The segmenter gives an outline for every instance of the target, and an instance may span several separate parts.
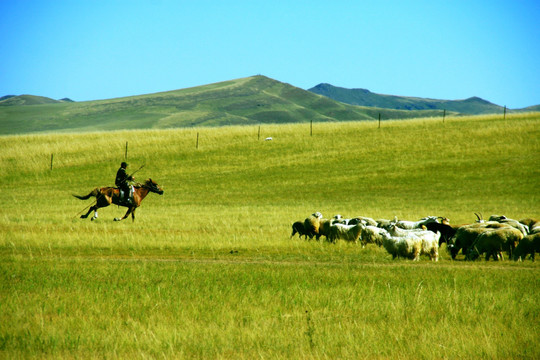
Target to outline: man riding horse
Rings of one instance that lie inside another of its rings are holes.
[[[98,215],[98,209],[106,207],[112,204],[127,207],[128,209],[125,215],[121,218],[115,218],[114,221],[120,221],[126,219],[130,214],[134,222],[135,218],[135,211],[141,204],[144,199],[150,192],[162,195],[164,192],[158,184],[151,179],[147,179],[141,184],[136,185],[133,194],[133,201],[129,204],[120,201],[119,196],[119,192],[116,188],[110,187],[95,188],[88,194],[84,196],[74,195],[72,196],[85,201],[91,197],[96,197],[96,203],[90,207],[87,213],[81,216],[81,218],[87,218],[92,211],[94,211],[94,215],[91,220],[97,219]]]
[[[120,196],[120,201],[130,205],[133,203],[130,188],[128,181],[134,181],[134,177],[127,174],[126,170],[128,166],[127,162],[122,162],[120,167],[117,172],[115,181],[115,185],[119,188]]]

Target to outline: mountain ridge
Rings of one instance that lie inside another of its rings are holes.
[[[460,100],[450,100],[409,96],[392,95],[375,93],[363,88],[348,88],[340,87],[327,83],[321,83],[311,88],[307,89],[307,91],[333,99],[346,104],[360,106],[399,110],[442,110],[455,111],[467,115],[484,114],[503,111],[504,107],[490,102],[490,101],[474,96]],[[24,94],[22,95],[7,95],[0,97],[0,106],[10,106],[29,105],[46,104],[66,102],[76,102],[68,97],[57,100],[48,97],[42,96]],[[506,109],[509,111],[538,111],[540,108],[540,104],[518,109]],[[471,108],[470,104],[482,106],[480,108]],[[166,93],[171,91],[153,93],[155,94]],[[152,94],[142,94],[137,96],[154,95]],[[114,98],[104,100],[113,100]]]
[[[30,106],[19,103],[0,106],[0,135],[51,132],[78,132],[141,129],[163,129],[174,128],[297,123],[383,120],[429,117],[443,117],[443,111],[436,108],[417,110],[399,110],[381,107],[368,107],[347,104],[261,75],[230,80],[195,87],[155,93],[101,100],[74,102],[55,100],[40,97],[22,96],[30,99],[44,101]],[[446,110],[446,116],[460,116],[458,111]],[[9,98],[3,101],[21,100],[20,96]]]
[[[58,100],[53,99],[48,97],[32,95],[24,94],[22,95],[7,95],[0,97],[0,106],[22,106],[33,105],[50,104],[66,102],[75,102],[69,98],[65,98]]]
[[[374,93],[366,89],[358,88],[350,89],[336,86],[326,83],[321,83],[307,90],[331,98],[338,101],[352,105],[374,107],[399,110],[432,110],[436,109],[440,110],[453,111],[468,115],[474,115],[496,113],[504,112],[504,107],[490,102],[486,100],[476,96],[461,100],[447,100],[406,96],[390,95]],[[516,109],[512,111],[525,111],[525,109]]]

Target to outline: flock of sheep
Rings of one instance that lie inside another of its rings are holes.
[[[495,260],[503,260],[503,250],[514,260],[521,260],[530,254],[533,261],[535,252],[540,252],[540,221],[530,218],[519,220],[510,219],[503,215],[492,215],[486,222],[481,215],[475,214],[478,220],[472,224],[458,225],[450,225],[448,218],[432,216],[425,217],[417,221],[413,221],[377,219],[361,216],[345,220],[341,215],[337,215],[330,219],[325,219],[319,211],[311,215],[303,221],[293,222],[291,238],[296,234],[311,239],[315,237],[318,241],[322,235],[330,242],[334,243],[340,239],[356,243],[360,242],[364,248],[368,243],[383,246],[394,259],[400,257],[419,261],[420,256],[424,254],[429,256],[432,261],[438,261],[440,245],[445,242],[453,260],[460,250],[467,260],[475,260],[484,253],[486,261],[491,257]]]

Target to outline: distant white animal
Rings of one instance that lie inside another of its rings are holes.
[[[397,226],[403,229],[417,229],[422,227],[422,225],[426,225],[429,223],[438,222],[438,217],[434,216],[430,216],[423,218],[418,221],[412,221],[400,220],[396,222]]]
[[[357,223],[361,223],[367,226],[367,225],[372,226],[376,226],[379,224],[373,219],[368,217],[362,216],[358,216],[349,220],[349,224],[352,225],[353,225]]]
[[[521,232],[522,232],[523,236],[527,236],[528,235],[530,230],[528,226],[514,219],[510,219],[503,215],[491,215],[488,221],[495,221],[500,223],[509,225],[517,229]]]
[[[392,255],[393,259],[401,257],[414,260],[419,260],[420,253],[421,249],[421,242],[419,238],[414,235],[409,236],[405,237],[395,236],[389,235],[391,234],[387,232],[382,234],[383,240],[383,247],[386,249],[388,253]]]
[[[356,242],[360,239],[361,232],[365,225],[360,224],[352,225],[347,225],[336,223],[331,225],[330,224],[329,233],[327,237],[330,242],[336,242],[336,240],[341,239],[352,242]]]
[[[369,243],[373,243],[378,245],[379,247],[382,246],[383,240],[383,233],[389,233],[385,229],[377,227],[378,226],[366,225],[362,230],[360,239],[363,247],[364,247]]]
[[[439,246],[440,232],[435,233],[431,231],[423,229],[417,229],[407,230],[399,228],[395,223],[390,227],[388,232],[393,239],[394,242],[399,242],[399,238],[407,239],[407,249],[413,251],[412,253],[406,252],[398,253],[398,255],[415,260],[419,260],[420,255],[424,254],[429,256],[432,261],[438,261],[439,256],[438,251]],[[385,238],[386,234],[383,234],[383,247],[385,239],[388,242],[393,240],[391,239]]]

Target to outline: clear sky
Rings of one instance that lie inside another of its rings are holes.
[[[536,0],[421,0],[417,1],[291,0],[242,0],[238,1],[180,0],[117,1],[113,0],[0,0],[0,96],[27,94],[45,96],[57,99],[68,97],[77,101],[104,99],[180,89],[260,74],[305,89],[323,82],[346,88],[365,88],[377,93],[454,100],[477,96],[502,106],[517,108],[540,104],[540,1]]]

